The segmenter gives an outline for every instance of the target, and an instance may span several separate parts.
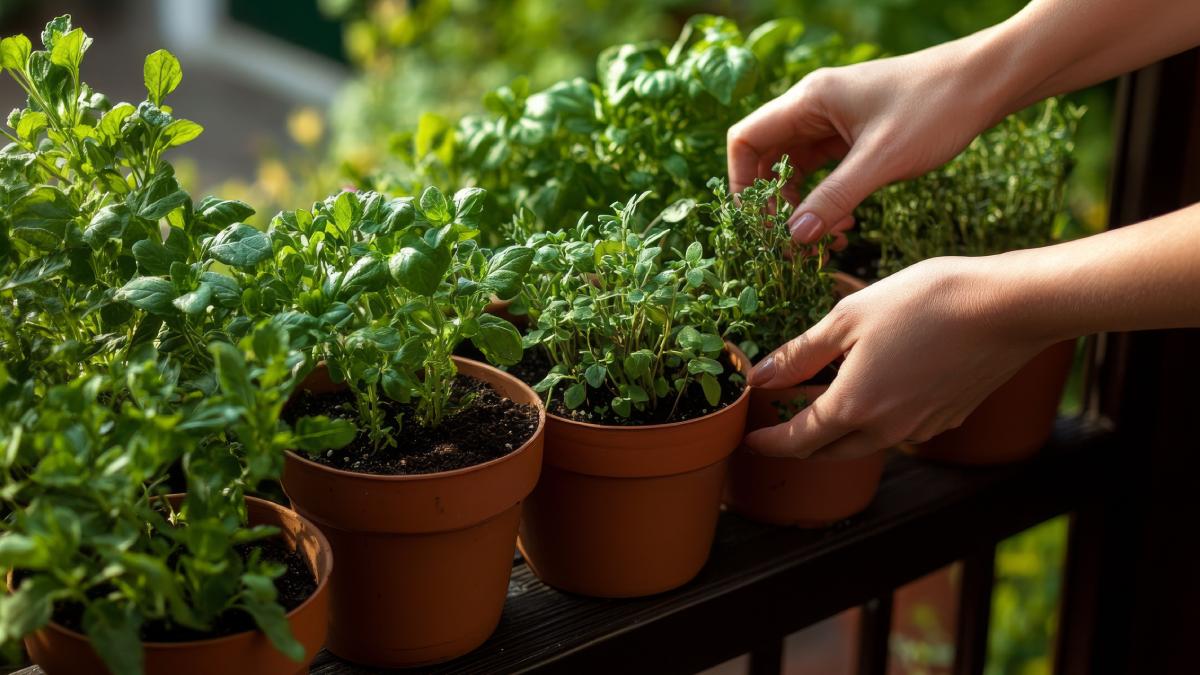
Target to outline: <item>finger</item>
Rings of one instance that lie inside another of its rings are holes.
[[[853,217],[848,217],[837,224],[829,231],[832,239],[828,244],[827,249],[835,251],[839,251],[845,248],[848,244],[848,240],[844,232],[853,227],[854,223]],[[820,249],[818,244],[812,244],[807,249],[808,255],[817,255]]]
[[[829,176],[820,182],[798,207],[789,220],[788,225],[794,240],[800,243],[810,243],[828,232],[833,224],[839,223],[852,215],[854,208],[873,191],[887,182],[880,173],[878,166],[871,158],[872,152],[861,144],[854,148]]]
[[[889,444],[882,441],[872,435],[862,431],[854,431],[845,435],[826,446],[818,449],[809,456],[815,458],[848,460],[867,456],[888,448]]]
[[[809,379],[826,365],[845,353],[849,346],[845,344],[845,336],[835,333],[828,315],[804,333],[774,351],[751,371],[749,382],[751,386],[773,389],[789,387]]]
[[[814,452],[837,441],[851,431],[832,411],[831,399],[822,395],[787,422],[777,425],[756,430],[745,437],[744,444],[750,451],[766,456],[806,458]]]
[[[782,97],[776,97],[731,127],[727,135],[728,168],[731,192],[737,193],[753,183],[754,179],[760,176],[758,172],[760,161],[766,160],[772,162],[775,158],[768,156],[770,150],[783,147],[795,138],[795,129],[791,119],[793,113],[789,111],[790,103]]]

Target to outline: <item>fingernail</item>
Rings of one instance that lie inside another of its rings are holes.
[[[751,372],[749,382],[750,386],[760,386],[772,380],[775,375],[776,367],[774,356],[769,356],[757,365]]]
[[[805,212],[789,225],[789,231],[793,239],[805,243],[807,243],[816,238],[822,227],[821,219],[812,212]]]

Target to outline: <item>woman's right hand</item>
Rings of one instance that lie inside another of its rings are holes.
[[[1003,115],[1006,102],[986,84],[998,80],[995,71],[1004,64],[988,63],[980,46],[986,39],[987,31],[908,55],[847,66],[816,70],[786,92],[734,125],[728,132],[729,177],[732,191],[739,192],[758,178],[770,178],[773,165],[786,153],[800,175],[814,171],[834,160],[842,161],[797,207],[787,223],[795,241],[807,244],[828,233],[837,233],[849,227],[852,212],[870,193],[890,182],[914,177],[942,165],[962,150],[980,132]],[[795,205],[799,196],[793,188],[788,199]]]

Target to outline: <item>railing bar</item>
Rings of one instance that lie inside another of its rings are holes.
[[[954,671],[955,675],[982,675],[986,665],[992,593],[994,578],[995,544],[990,544],[982,547],[963,560]]]
[[[781,638],[760,646],[750,653],[750,661],[747,675],[781,675],[782,671],[783,647],[783,639]]]
[[[891,627],[893,612],[893,594],[889,593],[865,603],[862,608],[859,635],[859,652],[857,668],[858,675],[887,675]]]

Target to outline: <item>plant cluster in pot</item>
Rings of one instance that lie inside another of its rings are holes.
[[[691,580],[705,564],[713,541],[728,457],[742,439],[749,392],[743,381],[747,364],[739,349],[724,341],[718,326],[734,323],[721,317],[739,312],[737,299],[723,296],[700,243],[691,243],[684,251],[664,249],[668,230],[634,228],[639,196],[590,222],[584,217],[572,230],[529,235],[527,246],[534,251],[533,270],[513,309],[528,315],[531,329],[526,335],[526,360],[514,370],[546,396],[548,411],[543,475],[527,504],[521,523],[520,548],[530,566],[545,583],[570,592],[599,597],[636,597],[670,590]]]
[[[190,674],[242,670],[281,675],[306,671],[326,637],[330,550],[318,532],[296,514],[250,496],[279,478],[284,448],[297,443],[321,444],[330,430],[321,420],[307,420],[304,435],[277,421],[304,357],[277,325],[256,325],[238,314],[242,289],[216,265],[215,235],[254,212],[242,202],[207,197],[196,204],[180,186],[164,153],[197,137],[203,129],[164,103],[183,77],[176,57],[161,49],[147,57],[142,73],[148,97],[139,104],[113,103],[80,80],[80,65],[92,40],[65,15],[47,23],[38,51],[24,35],[0,41],[0,62],[27,95],[28,107],[12,111],[0,162],[0,445],[2,452],[0,563],[9,573],[9,592],[0,598],[0,640],[11,663],[20,659],[20,642],[46,673]]]
[[[521,336],[508,322],[484,312],[491,296],[510,297],[518,291],[533,256],[529,249],[515,246],[493,251],[478,247],[474,237],[485,194],[481,190],[464,189],[450,198],[430,187],[417,198],[386,199],[375,192],[343,192],[305,210],[286,212],[274,218],[267,232],[275,255],[246,273],[263,292],[255,301],[264,314],[287,313],[274,319],[311,347],[316,368],[290,402],[285,419],[309,415],[335,419],[352,427],[349,442],[335,451],[313,452],[302,446],[286,454],[282,485],[298,512],[316,522],[329,539],[339,563],[332,579],[332,620],[328,648],[350,661],[391,668],[446,661],[480,646],[497,626],[507,591],[522,504],[540,474],[544,417],[537,395],[525,384],[494,367],[452,356],[455,347],[467,339],[492,363],[513,364],[522,356]]]
[[[1068,176],[1073,165],[1074,133],[1083,111],[1054,98],[1008,118],[976,139],[965,151],[944,166],[921,177],[885,187],[872,196],[856,215],[864,238],[880,249],[880,274],[888,274],[925,259],[940,256],[978,256],[1046,245],[1063,236],[1070,220],[1065,204]],[[924,443],[904,448],[920,456],[954,463],[978,465],[1002,464],[1031,458],[1049,438],[1073,360],[1076,340],[1051,344],[988,397],[960,425]]]
[[[100,673],[183,675],[250,670],[271,675],[303,674],[326,640],[332,555],[328,542],[310,522],[281,506],[245,494],[250,487],[278,476],[282,448],[305,439],[275,422],[293,384],[292,370],[304,356],[288,348],[281,332],[267,326],[249,338],[257,347],[213,343],[212,349],[219,390],[196,401],[161,372],[155,358],[110,366],[109,372],[84,376],[39,393],[32,383],[10,379],[1,387],[0,442],[10,451],[5,462],[7,531],[0,541],[0,564],[9,569],[9,594],[0,599],[0,635],[6,645],[22,638],[30,656],[47,674]],[[183,466],[182,494],[168,494],[175,466]],[[324,437],[319,420],[309,432]],[[255,358],[247,362],[242,354],[253,349]]]
[[[736,204],[721,181],[714,181],[715,200],[702,208],[717,262],[715,271],[732,289],[743,283],[753,294],[753,302],[744,303],[744,320],[734,332],[741,338],[740,347],[752,359],[766,354],[807,330],[830,310],[837,299],[862,288],[862,281],[844,274],[827,272],[824,242],[809,249],[793,245],[785,223],[791,212],[782,191],[793,175],[786,156],[775,166],[776,178],[757,181],[738,195]],[[732,456],[724,501],[733,511],[752,519],[773,524],[815,527],[839,521],[865,509],[877,493],[886,455],[884,450],[859,458],[849,459],[822,456],[820,451],[807,458],[767,457],[742,448]],[[746,432],[785,422],[827,389],[828,382],[817,378],[786,389],[752,388]]]

